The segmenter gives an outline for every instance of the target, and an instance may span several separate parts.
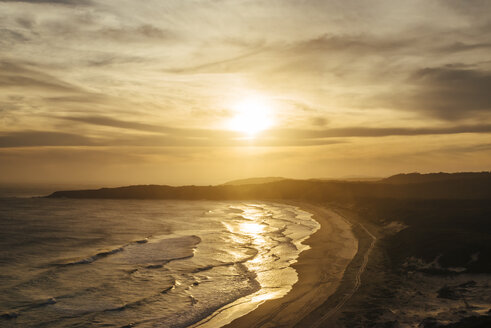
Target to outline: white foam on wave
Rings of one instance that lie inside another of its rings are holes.
[[[185,327],[204,319],[208,326],[216,327],[250,311],[265,300],[285,295],[297,280],[297,274],[291,265],[308,246],[301,243],[317,229],[318,225],[309,214],[292,206],[270,203],[250,203],[197,201],[59,200],[37,199],[13,203],[3,211],[17,224],[6,227],[11,236],[21,233],[33,241],[16,247],[11,258],[17,261],[8,265],[0,279],[0,312],[5,314],[0,319],[30,326],[64,327],[73,325],[90,326],[91,321],[109,325],[144,327],[166,326]],[[25,274],[14,279],[10,277],[20,272]],[[13,238],[10,243],[17,245],[18,240]]]
[[[261,288],[251,294],[242,297],[220,308],[204,319],[191,326],[204,328],[213,327],[220,327],[229,323],[235,319],[252,311],[265,301],[282,297],[287,294],[298,280],[297,272],[290,266],[295,262],[302,251],[309,249],[308,245],[302,244],[307,238],[320,228],[320,224],[312,218],[312,214],[306,212],[294,206],[279,204],[265,204],[268,205],[246,204],[238,208],[243,211],[242,219],[222,223],[233,234],[250,236],[249,244],[259,251],[254,258],[243,263],[250,272],[254,273]]]

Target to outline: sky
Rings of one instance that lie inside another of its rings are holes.
[[[330,1],[304,0],[144,0],[26,0],[22,1],[0,0],[0,183],[81,183],[105,185],[144,184],[217,184],[234,179],[258,176],[281,176],[294,178],[382,177],[402,172],[489,171],[491,165],[491,0],[407,0],[334,0]]]

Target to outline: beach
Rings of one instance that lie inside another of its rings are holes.
[[[357,253],[358,249],[358,241],[352,231],[350,223],[338,213],[326,207],[306,203],[288,202],[288,204],[298,206],[303,210],[313,214],[313,217],[322,227],[303,243],[311,248],[301,253],[297,263],[293,265],[298,274],[298,281],[287,295],[281,298],[266,301],[253,311],[233,321],[224,327],[230,328],[275,327],[286,327],[303,326],[302,321],[307,320],[311,326],[323,320],[322,315],[315,314],[314,310],[321,308],[328,298],[334,294],[340,285],[346,269]]]

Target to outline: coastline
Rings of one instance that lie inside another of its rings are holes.
[[[306,240],[302,243],[310,246],[310,249],[303,251],[300,255],[297,262],[292,265],[298,275],[298,280],[288,294],[280,298],[265,301],[252,311],[222,326],[228,328],[279,327],[293,327],[305,319],[309,319],[314,311],[323,305],[329,297],[335,293],[340,285],[346,270],[358,251],[358,240],[352,230],[352,225],[336,212],[326,207],[303,202],[282,201],[286,204],[296,206],[303,210],[312,214],[312,218],[320,224],[320,228]]]

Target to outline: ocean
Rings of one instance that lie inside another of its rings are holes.
[[[252,310],[266,300],[284,296],[297,280],[297,274],[291,266],[302,252],[309,247],[301,243],[319,228],[319,224],[307,213],[294,206],[268,202],[169,201],[155,200],[82,200],[31,198],[0,198],[0,327],[218,327]]]

